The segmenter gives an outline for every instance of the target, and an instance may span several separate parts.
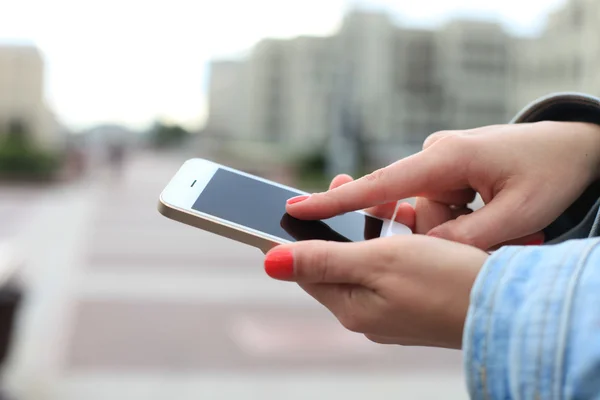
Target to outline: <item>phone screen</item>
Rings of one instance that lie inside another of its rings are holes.
[[[193,205],[192,209],[265,233],[290,241],[309,240],[321,240],[347,242],[361,241],[380,237],[383,221],[373,217],[354,212],[348,213],[325,220],[307,221],[297,219],[286,213],[285,208],[288,199],[300,193],[289,190],[238,174],[225,169],[219,168]]]

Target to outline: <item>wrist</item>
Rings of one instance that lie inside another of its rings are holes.
[[[580,130],[585,137],[584,142],[586,144],[586,148],[583,154],[589,160],[590,170],[590,184],[600,179],[600,125],[589,123],[579,123],[577,129]]]
[[[600,125],[592,123],[580,122],[549,122],[552,124],[559,124],[563,126],[560,130],[567,136],[566,139],[574,145],[572,146],[568,145],[569,148],[574,149],[581,159],[584,169],[583,173],[587,176],[588,185],[600,179]]]

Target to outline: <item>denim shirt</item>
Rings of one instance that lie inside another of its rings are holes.
[[[505,247],[491,255],[479,274],[471,293],[471,301],[463,336],[464,361],[469,393],[473,399],[600,399],[600,250],[598,201],[600,194],[599,187],[595,183],[545,232],[550,244],[536,247]],[[517,123],[550,120],[600,123],[600,101],[590,96],[575,94],[560,94],[541,99],[524,110],[513,122]]]

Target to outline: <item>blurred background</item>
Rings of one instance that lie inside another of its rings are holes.
[[[155,211],[159,193],[184,160],[193,156],[203,157],[310,191],[323,189],[335,173],[359,175],[418,151],[424,139],[435,131],[504,123],[533,99],[554,91],[578,90],[600,95],[600,3],[596,0],[541,0],[513,1],[439,0],[403,1],[291,0],[153,1],[0,0],[0,278],[0,322],[1,396],[17,400],[220,399],[362,399],[367,398],[466,399],[460,352],[381,346],[342,329],[334,318],[295,286],[268,279],[262,270],[262,255],[258,250],[167,220]]]

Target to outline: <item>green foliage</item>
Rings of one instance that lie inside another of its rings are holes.
[[[302,174],[313,175],[324,175],[326,172],[327,162],[327,158],[324,150],[321,147],[319,150],[306,154],[299,158],[297,163],[297,167],[298,171]]]
[[[7,177],[40,178],[50,178],[59,169],[61,162],[58,156],[38,149],[30,143],[25,133],[20,131],[14,131],[4,134],[0,134],[0,175]]]
[[[328,165],[328,158],[327,145],[317,147],[319,148],[298,158],[294,166],[296,174],[302,185],[314,187],[316,189],[325,189],[329,186]],[[366,144],[362,138],[358,136],[353,144],[356,150],[356,170],[352,171],[344,171],[344,172],[356,177],[362,176],[369,172],[369,157]]]
[[[170,125],[159,122],[157,122],[151,130],[149,138],[150,142],[154,147],[161,148],[165,148],[176,147],[184,144],[191,136],[190,132],[177,125]]]
[[[299,181],[299,185],[305,188],[316,189],[320,189],[328,184],[327,173],[327,156],[324,145],[312,152],[304,154],[298,158],[294,164],[295,173]]]

